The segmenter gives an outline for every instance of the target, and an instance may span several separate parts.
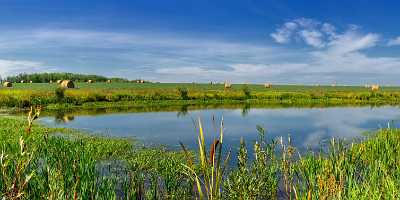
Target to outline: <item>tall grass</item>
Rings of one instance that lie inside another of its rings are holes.
[[[278,138],[269,142],[266,130],[258,126],[259,139],[253,142],[250,150],[243,139],[236,156],[230,156],[229,149],[224,143],[224,126],[222,121],[219,130],[219,137],[212,141],[208,140],[199,120],[198,150],[194,152],[186,149],[182,143],[183,151],[174,152],[161,148],[142,148],[134,145],[133,141],[124,139],[93,137],[68,129],[49,128],[34,124],[40,113],[39,109],[32,109],[27,120],[13,117],[0,117],[0,199],[212,199],[389,199],[400,199],[400,129],[383,129],[372,135],[366,140],[359,143],[348,143],[332,138],[328,149],[301,155],[291,143],[290,139]],[[236,166],[228,165],[234,162]],[[206,147],[210,141],[210,148]]]

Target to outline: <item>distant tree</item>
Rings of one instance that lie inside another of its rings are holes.
[[[27,81],[31,81],[35,83],[48,83],[49,81],[64,80],[72,80],[80,82],[84,82],[90,80],[92,80],[96,82],[106,82],[107,80],[111,80],[114,82],[128,82],[128,80],[127,79],[119,78],[109,78],[104,76],[94,75],[79,74],[71,73],[36,73],[30,74],[22,73],[15,76],[11,76],[7,77],[7,79],[13,82]]]

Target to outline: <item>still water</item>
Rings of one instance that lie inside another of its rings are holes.
[[[266,129],[268,139],[290,136],[294,144],[299,150],[314,149],[318,148],[332,137],[350,140],[361,137],[367,132],[373,131],[383,127],[392,126],[397,126],[400,119],[400,111],[397,107],[385,106],[383,107],[341,107],[319,108],[262,108],[246,109],[232,108],[226,109],[222,108],[191,110],[183,112],[179,111],[133,112],[98,113],[94,115],[74,113],[54,113],[42,118],[41,123],[55,127],[63,127],[79,129],[95,134],[123,137],[132,137],[147,145],[163,145],[172,149],[180,148],[179,141],[191,148],[196,148],[197,129],[195,121],[201,118],[207,139],[211,141],[214,137],[218,137],[218,133],[220,118],[224,117],[224,142],[233,148],[238,147],[241,138],[250,143],[258,138],[256,126],[260,125]]]

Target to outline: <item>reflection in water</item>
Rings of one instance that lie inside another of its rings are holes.
[[[74,120],[76,118],[71,114],[63,112],[58,112],[56,113],[55,114],[55,123],[59,124],[62,123],[68,123]]]
[[[243,117],[247,116],[250,111],[250,104],[244,104],[244,105],[242,109],[242,115]]]
[[[51,126],[64,127],[83,129],[97,133],[125,137],[135,137],[147,144],[162,144],[174,148],[180,148],[178,142],[180,141],[192,148],[196,147],[197,131],[193,123],[193,119],[201,118],[209,141],[218,136],[218,132],[213,125],[213,116],[217,122],[223,115],[225,123],[225,143],[234,149],[238,147],[241,136],[250,143],[258,137],[256,126],[260,125],[266,129],[268,140],[282,136],[286,137],[290,134],[295,146],[303,150],[309,148],[315,149],[319,147],[320,143],[334,137],[351,139],[362,136],[364,131],[373,131],[381,127],[386,127],[389,121],[394,120],[394,127],[400,118],[399,108],[389,106],[373,108],[369,107],[344,107],[322,108],[252,108],[242,105],[235,108],[192,110],[188,107],[180,107],[179,110],[160,112],[125,112],[109,113],[96,111],[96,115],[88,114],[81,114],[72,112],[60,114],[46,114],[56,116],[56,121],[51,117],[45,117],[41,119],[42,122]],[[62,119],[65,123],[57,123],[58,119]],[[69,120],[67,116],[76,116]]]
[[[178,117],[183,117],[187,115],[188,113],[188,105],[183,105],[182,107],[181,105],[180,111],[177,112],[177,117],[180,118]]]

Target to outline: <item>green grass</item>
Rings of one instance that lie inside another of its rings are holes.
[[[329,148],[326,152],[311,152],[305,155],[299,155],[290,140],[285,142],[281,137],[274,141],[265,141],[265,130],[258,126],[259,138],[253,145],[254,159],[249,159],[249,151],[242,140],[237,156],[220,150],[230,148],[224,146],[223,124],[221,123],[220,137],[214,141],[210,148],[206,148],[205,134],[200,127],[199,140],[199,150],[196,154],[185,150],[181,152],[173,152],[160,148],[142,148],[135,145],[134,141],[122,138],[94,137],[71,129],[51,128],[33,124],[31,132],[27,132],[28,124],[24,118],[1,116],[0,121],[0,198],[11,199],[115,199],[119,198],[132,199],[142,198],[151,199],[273,199],[280,198],[290,199],[400,199],[400,129],[382,129],[361,143],[345,143],[332,139]],[[237,166],[226,167],[229,158],[234,160]],[[35,115],[31,115],[33,120]]]
[[[233,85],[231,89],[225,89],[222,84],[217,84],[213,85],[207,84],[150,83],[141,84],[131,83],[96,83],[92,84],[82,83],[77,83],[77,89],[67,89],[61,97],[54,94],[58,84],[36,83],[32,84],[14,84],[14,88],[0,88],[0,107],[26,108],[32,105],[44,105],[53,109],[58,109],[68,107],[108,107],[123,106],[128,107],[140,105],[162,104],[167,105],[213,104],[244,103],[263,105],[275,104],[298,105],[344,105],[348,104],[357,105],[365,105],[400,104],[400,87],[383,87],[377,92],[371,92],[368,88],[352,86],[311,86],[289,85],[277,85],[270,88],[266,88],[262,85]]]

